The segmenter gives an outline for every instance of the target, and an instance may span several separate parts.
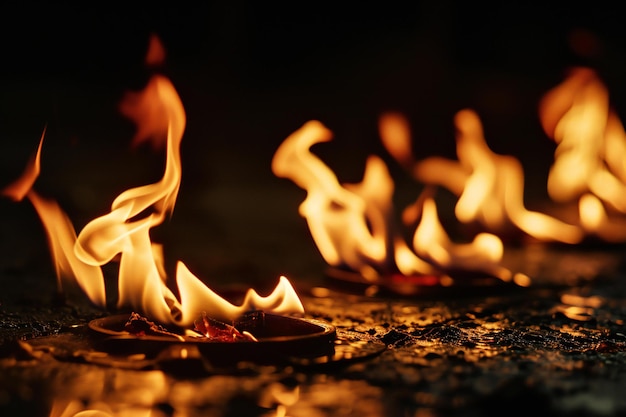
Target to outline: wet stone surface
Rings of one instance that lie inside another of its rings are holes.
[[[345,343],[342,360],[273,365],[245,363],[229,368],[203,367],[190,358],[166,361],[156,366],[143,366],[145,358],[137,355],[116,362],[95,351],[90,334],[85,331],[85,323],[103,313],[88,309],[19,307],[3,309],[0,391],[1,415],[73,416],[81,411],[94,410],[114,416],[151,412],[153,416],[309,415],[453,415],[522,415],[545,410],[553,415],[614,415],[626,412],[626,398],[622,395],[626,382],[626,331],[623,320],[626,315],[626,282],[617,277],[568,288],[528,288],[504,294],[447,298],[445,293],[429,298],[371,297],[334,291],[306,291],[302,295],[308,318],[326,321],[336,326]],[[369,353],[358,358],[358,353],[369,349]]]
[[[367,306],[352,305],[352,311],[337,303],[323,304],[322,310],[338,310],[339,321],[360,331],[368,332],[386,343],[389,348],[376,360],[356,367],[361,378],[381,387],[394,387],[393,391],[407,407],[429,407],[442,412],[456,414],[501,412],[500,408],[515,405],[513,412],[535,410],[545,407],[557,413],[612,413],[623,409],[624,403],[617,393],[624,380],[626,337],[623,332],[624,301],[598,295],[575,298],[582,303],[591,298],[602,303],[588,316],[567,317],[572,308],[563,304],[558,294],[527,294],[523,297],[490,298],[485,300],[459,300],[445,304],[436,302],[419,305],[394,302]],[[374,320],[359,318],[359,311],[370,311]]]

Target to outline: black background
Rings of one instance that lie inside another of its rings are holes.
[[[139,87],[145,76],[142,64],[149,34],[158,34],[167,52],[166,72],[174,81],[190,114],[190,128],[203,123],[220,126],[220,133],[231,137],[224,141],[242,140],[272,147],[282,140],[240,138],[230,133],[225,118],[237,119],[237,125],[255,123],[246,119],[274,118],[270,126],[281,124],[285,134],[312,117],[340,127],[346,120],[357,119],[367,132],[380,112],[396,108],[416,119],[423,142],[449,141],[449,132],[434,124],[450,125],[450,116],[464,106],[477,109],[488,126],[513,122],[510,131],[534,123],[537,98],[561,80],[567,67],[586,63],[600,72],[619,105],[623,89],[625,33],[617,10],[598,1],[585,7],[569,3],[497,2],[437,2],[286,2],[216,2],[164,4],[134,2],[132,6],[57,4],[18,2],[1,7],[2,33],[3,124],[12,126],[15,115],[36,117],[53,127],[57,119],[67,125],[79,124],[79,114],[90,94],[108,93],[113,100],[126,89]],[[575,49],[572,39],[585,33],[587,42]],[[19,96],[17,103],[9,104],[10,92]]]

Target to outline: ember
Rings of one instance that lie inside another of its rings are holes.
[[[184,339],[179,335],[169,331],[164,327],[148,320],[148,319],[134,312],[132,312],[123,328],[131,334],[139,337],[149,335],[170,336],[182,341]]]
[[[234,326],[229,325],[207,317],[205,313],[203,313],[201,318],[194,322],[194,330],[198,332],[205,337],[215,341],[224,342],[251,341],[258,341],[253,335],[246,331],[241,332]]]
[[[181,334],[169,330],[163,326],[151,321],[137,313],[133,312],[124,326],[124,329],[134,336],[141,337],[148,335],[155,336],[168,336],[180,341],[186,341],[190,338],[203,339],[205,338],[215,342],[258,341],[252,334],[246,331],[241,332],[234,326],[218,321],[207,316],[204,312],[202,316],[194,322],[193,333],[188,333],[186,338]]]

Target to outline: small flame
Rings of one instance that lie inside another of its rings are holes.
[[[1,195],[9,198],[17,202],[21,201],[29,193],[40,173],[40,169],[41,151],[46,130],[45,128],[40,139],[37,151],[29,161],[22,175],[15,181],[7,186],[2,190]]]
[[[506,280],[510,279],[510,272],[495,266],[503,253],[500,240],[494,235],[479,236],[472,244],[456,244],[451,241],[438,221],[434,200],[421,198],[417,200],[421,205],[413,207],[405,212],[407,223],[413,223],[422,214],[413,242],[413,248],[409,247],[394,227],[392,198],[394,184],[386,167],[380,158],[371,155],[367,160],[363,181],[358,184],[340,184],[333,172],[316,156],[310,152],[310,147],[317,143],[329,141],[332,135],[319,121],[310,121],[287,138],[276,151],[272,163],[272,170],[277,176],[288,178],[307,191],[307,197],[300,207],[300,213],[307,221],[312,235],[324,259],[332,266],[348,268],[361,274],[364,278],[373,280],[396,269],[405,275],[420,274],[444,274],[441,270],[464,269],[484,271]],[[388,136],[400,137],[395,142],[394,153],[401,156],[409,147],[407,143],[406,126],[399,117],[394,115],[386,119],[393,134]]]
[[[579,200],[579,205],[580,221],[583,228],[591,234],[595,235],[607,242],[617,243],[626,241],[626,219],[622,218],[611,218],[608,214],[606,209],[601,200],[595,196],[587,193],[581,196]]]
[[[64,287],[63,282],[69,283],[77,283],[94,304],[101,307],[105,306],[104,278],[100,269],[83,263],[77,258],[72,249],[76,240],[76,233],[71,221],[56,202],[42,197],[32,189],[34,184],[40,173],[41,152],[45,133],[44,129],[36,152],[29,162],[22,175],[15,181],[3,189],[0,194],[17,202],[27,198],[34,206],[45,228],[48,242],[50,247],[56,270],[58,288],[61,293]]]
[[[179,260],[176,271],[176,282],[180,297],[180,301],[168,286],[163,261],[162,247],[150,240],[150,230],[161,224],[173,211],[181,180],[180,145],[185,127],[185,113],[181,100],[169,79],[156,74],[141,93],[128,95],[121,106],[122,112],[138,121],[138,131],[133,142],[148,140],[155,145],[166,144],[166,161],[164,175],[159,182],[125,190],[113,201],[110,212],[89,222],[77,236],[71,222],[57,203],[38,196],[32,188],[39,173],[39,164],[43,135],[38,151],[22,177],[3,190],[2,194],[15,200],[26,197],[33,203],[45,227],[56,266],[60,286],[63,278],[75,280],[92,302],[99,306],[106,306],[106,295],[101,267],[113,261],[119,262],[118,291],[118,307],[129,307],[162,324],[175,324],[185,328],[190,328],[202,312],[213,318],[226,321],[233,320],[247,311],[259,309],[279,313],[303,313],[303,307],[292,286],[285,277],[281,277],[275,291],[263,298],[253,290],[249,290],[242,304],[238,306],[232,305],[208,288]]]
[[[413,240],[413,245],[418,255],[446,269],[461,269],[471,271],[481,271],[499,278],[504,281],[509,281],[512,275],[509,270],[498,265],[503,255],[503,244],[497,236],[489,233],[479,233],[470,244],[455,244],[451,242],[439,220],[434,199],[430,196],[424,199],[422,208],[423,212],[422,219],[415,232]]]
[[[162,149],[168,142],[168,129],[172,129],[171,135],[174,140],[180,141],[186,122],[186,116],[181,102],[174,88],[168,79],[158,74],[151,78],[146,88],[139,92],[128,92],[119,106],[121,113],[134,120],[138,128],[132,142],[132,147],[137,147],[148,141],[154,149]]]
[[[152,34],[149,39],[148,51],[147,51],[145,59],[145,63],[149,66],[159,66],[163,64],[165,60],[165,50],[158,36]]]
[[[410,167],[414,164],[409,122],[402,114],[395,112],[389,112],[381,115],[379,122],[379,133],[384,146],[390,154],[404,167]]]

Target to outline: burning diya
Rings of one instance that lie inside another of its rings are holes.
[[[99,348],[104,347],[104,352],[160,353],[165,350],[177,349],[180,358],[186,357],[193,347],[202,358],[224,363],[242,360],[276,362],[288,357],[335,356],[335,347],[343,344],[333,326],[318,321],[301,318],[305,308],[287,278],[281,277],[274,291],[269,296],[261,296],[251,288],[243,297],[240,304],[236,305],[218,295],[191,272],[182,261],[178,261],[174,282],[165,273],[164,256],[160,245],[151,241],[150,230],[162,223],[173,210],[181,179],[180,143],[182,139],[186,118],[182,103],[172,83],[164,76],[154,75],[142,92],[128,94],[121,104],[121,111],[135,121],[138,127],[135,143],[150,140],[154,146],[166,148],[165,172],[159,182],[125,190],[113,201],[110,212],[91,221],[77,234],[70,220],[58,203],[41,196],[33,188],[39,173],[45,131],[36,153],[22,176],[2,191],[3,195],[17,201],[28,199],[36,210],[45,228],[57,273],[59,289],[79,287],[94,305],[106,308],[108,298],[102,266],[118,262],[117,309],[134,313],[99,318],[88,324]],[[153,37],[148,60],[162,60],[162,50],[157,39]]]
[[[144,357],[160,357],[161,362],[164,352],[171,357],[176,352],[180,359],[197,359],[201,358],[213,366],[233,365],[244,361],[277,364],[299,360],[334,357],[337,332],[334,326],[320,321],[273,314],[258,311],[245,314],[229,324],[210,318],[204,313],[195,321],[193,330],[168,327],[155,323],[136,313],[115,315],[92,320],[87,327],[99,336],[94,345],[103,352],[129,355],[140,354]]]
[[[381,116],[379,125],[382,141],[389,153],[423,188],[413,204],[403,210],[399,228],[392,201],[395,186],[387,167],[380,157],[372,155],[367,159],[362,183],[342,184],[331,169],[310,150],[313,145],[331,140],[333,133],[318,121],[310,121],[288,137],[276,151],[272,164],[274,174],[291,180],[308,193],[299,209],[322,256],[329,266],[328,276],[338,282],[359,285],[371,294],[388,290],[395,294],[417,295],[439,290],[443,291],[529,287],[533,281],[528,274],[502,265],[505,252],[503,237],[518,244],[545,243],[570,246],[589,241],[599,241],[611,244],[626,242],[626,227],[624,197],[626,190],[626,171],[622,157],[626,152],[626,133],[615,113],[611,111],[606,89],[593,71],[585,68],[575,68],[564,82],[545,95],[540,105],[541,121],[545,131],[558,144],[548,180],[548,192],[554,203],[551,212],[557,212],[557,203],[567,207],[560,216],[527,209],[524,204],[524,175],[521,162],[513,156],[495,154],[487,146],[481,122],[475,111],[468,109],[459,111],[455,118],[458,161],[435,156],[417,160],[413,155],[409,123],[401,114],[391,113]],[[455,217],[467,230],[479,231],[461,244],[452,239],[440,221],[436,201],[436,191],[442,188],[456,197]],[[407,239],[405,229],[414,229]]]

